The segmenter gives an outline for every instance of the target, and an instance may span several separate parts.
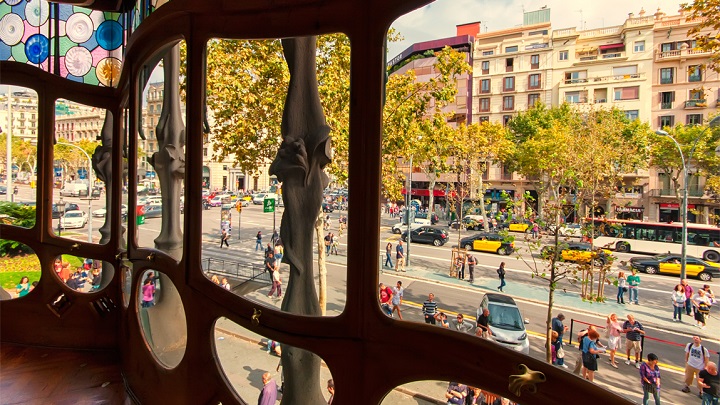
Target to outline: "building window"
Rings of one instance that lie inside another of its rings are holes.
[[[700,100],[704,99],[704,91],[700,89],[694,89],[689,91],[689,95],[688,99],[691,100]]]
[[[661,109],[672,109],[672,105],[675,99],[674,94],[676,93],[673,91],[669,92],[661,92],[660,95]]]
[[[514,91],[515,89],[515,78],[513,77],[505,77],[503,81],[503,91]]]
[[[675,50],[675,43],[673,42],[671,43],[665,43],[661,44],[661,52],[667,52]]]
[[[480,93],[490,93],[491,85],[491,80],[489,79],[483,79],[482,81],[481,79]]]
[[[660,84],[670,84],[674,83],[674,68],[661,68],[660,71]]]
[[[512,171],[507,168],[504,164],[501,164],[501,180],[512,180]]]
[[[482,60],[481,65],[482,74],[488,74],[489,72],[489,68],[490,62],[488,61],[483,61]]]
[[[489,122],[489,116],[480,116],[479,119],[478,119],[480,123],[485,122]]]
[[[512,58],[506,58],[506,72],[512,72],[514,69],[514,59]]]
[[[702,124],[703,120],[703,115],[701,114],[690,114],[686,116],[686,124],[689,125],[698,125]]]
[[[626,118],[631,121],[635,121],[635,120],[639,119],[639,110],[628,110],[624,111]]]
[[[688,69],[688,81],[691,82],[697,82],[702,81],[702,70],[701,66],[697,65],[693,66],[689,66]]]
[[[208,156],[208,150],[207,148],[203,148],[203,156],[206,157]]]
[[[565,101],[568,103],[582,103],[586,102],[585,97],[584,98],[582,92],[578,91],[573,91],[571,92],[566,92],[565,95]]]
[[[529,74],[528,84],[528,88],[531,89],[536,89],[540,88],[541,84],[541,75],[539,74],[531,74],[530,76]]]
[[[530,60],[531,69],[538,69],[539,67],[539,55],[535,54],[537,55],[531,55]]]
[[[565,73],[565,83],[567,84],[578,83],[586,83],[587,81],[587,71],[576,71],[574,72],[569,72]]]
[[[503,125],[503,126],[507,126],[512,118],[512,116],[510,115],[503,115],[502,119]]]
[[[509,110],[513,110],[514,108],[514,96],[504,96],[503,99],[503,110],[507,111]]]
[[[533,107],[540,99],[540,94],[538,93],[532,93],[528,95],[528,107]]]
[[[673,114],[668,116],[660,116],[659,119],[659,124],[660,128],[671,127],[675,126],[674,125],[674,118]]]
[[[645,41],[643,40],[641,41],[635,41],[634,44],[634,53],[644,52],[645,48]]]
[[[490,98],[482,98],[480,99],[479,100],[479,111],[482,112],[489,112],[490,110]]]
[[[625,100],[635,100],[639,98],[639,86],[635,86],[631,87],[615,88],[614,91],[614,101]]]
[[[482,55],[485,56],[489,56],[494,54],[494,50],[484,50],[486,51],[482,51]]]
[[[568,60],[569,58],[569,53],[566,49],[565,51],[560,51],[559,54],[559,60],[563,61],[564,60]]]
[[[515,46],[510,46],[505,48],[505,53],[519,52],[518,51],[518,47],[517,45]]]

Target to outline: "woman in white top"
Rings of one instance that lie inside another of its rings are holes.
[[[684,288],[681,284],[675,285],[675,287],[671,297],[674,309],[673,320],[675,322],[682,322],[682,314],[685,308],[686,294],[685,296]]]
[[[711,304],[710,299],[706,295],[704,290],[700,289],[692,299],[692,303],[695,310],[695,319],[697,322],[697,326],[704,330],[706,322],[706,317],[709,313]]]
[[[611,313],[607,318],[606,323],[606,331],[608,339],[608,344],[607,349],[610,355],[610,359],[609,360],[612,367],[618,368],[617,364],[615,360],[615,354],[617,350],[620,346],[622,327],[618,321],[617,317],[615,313]]]
[[[621,303],[624,304],[624,294],[627,290],[627,281],[624,272],[620,271],[618,275],[618,286],[617,299],[617,303]]]

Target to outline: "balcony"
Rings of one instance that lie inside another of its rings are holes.
[[[661,102],[661,109],[672,109],[672,102]]]
[[[677,190],[677,195],[675,189],[652,189],[650,193],[650,197],[677,197],[682,198],[682,189]],[[703,197],[705,194],[705,189],[698,187],[690,187],[688,190],[688,197]]]
[[[603,54],[602,57],[604,59],[619,58],[623,56],[623,53],[621,52],[617,52],[613,53]]]
[[[707,108],[707,100],[705,99],[692,99],[694,100],[689,100],[685,101],[684,106],[685,109],[694,109]]]
[[[695,58],[699,58],[711,56],[711,52],[697,49],[688,48],[688,49],[675,50],[665,51],[664,52],[656,50],[655,55],[655,61],[664,61],[678,59]]]
[[[643,80],[647,77],[644,72],[640,72],[642,73],[637,73],[621,75],[617,75],[603,76],[587,78],[578,78],[564,79],[563,83],[566,85],[580,84],[584,84],[590,82],[619,82],[637,80]]]

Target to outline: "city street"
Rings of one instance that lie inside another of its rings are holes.
[[[522,234],[517,234],[516,246],[520,251],[508,256],[477,252],[472,253],[478,260],[475,284],[448,277],[452,245],[457,244],[457,231],[450,231],[450,241],[442,247],[412,243],[408,249],[410,261],[407,273],[396,273],[388,268],[381,271],[380,281],[392,286],[401,279],[405,288],[403,317],[405,321],[422,322],[420,307],[430,291],[436,295],[440,310],[452,315],[461,313],[473,321],[483,294],[495,291],[497,280],[495,270],[502,261],[506,262],[506,292],[516,300],[523,316],[531,322],[527,326],[531,347],[530,356],[544,358],[544,334],[547,310],[547,282],[531,277],[532,271],[520,258],[532,261],[532,257],[525,247]],[[554,314],[564,312],[568,327],[574,319],[573,334],[567,334],[565,342],[588,323],[604,327],[606,315],[614,311],[622,321],[627,314],[633,314],[645,327],[649,339],[645,340],[644,353],[658,353],[663,374],[663,400],[669,403],[695,403],[698,399],[680,391],[684,361],[683,349],[694,333],[704,337],[703,345],[711,350],[720,351],[717,335],[717,310],[705,330],[696,329],[690,315],[681,323],[673,323],[670,293],[679,280],[675,277],[641,274],[640,305],[623,305],[615,303],[616,286],[606,286],[607,303],[584,303],[579,297],[579,286],[563,281],[558,286]],[[262,251],[255,251],[255,236],[258,230],[263,233],[263,245],[267,245],[273,230],[273,213],[262,213],[262,205],[251,205],[242,209],[240,226],[237,211],[232,211],[232,230],[229,248],[219,248],[220,207],[203,211],[203,258],[262,265]],[[259,345],[262,338],[226,320],[221,320],[216,327],[218,352],[226,373],[236,389],[246,400],[257,394],[258,369],[275,368],[278,358],[267,355]],[[640,397],[638,374],[635,368],[624,364],[624,353],[619,360],[619,370],[612,369],[604,357],[599,363],[596,383],[636,401]],[[346,235],[341,235],[339,254],[328,257],[328,316],[339,314],[345,306],[346,256]],[[416,382],[403,389],[438,399],[443,398],[447,382]],[[151,218],[139,227],[138,242],[143,246],[152,246],[160,231],[160,218]],[[385,243],[397,243],[399,236],[391,233],[390,225],[398,220],[383,216],[378,257],[384,256]],[[278,308],[281,302],[266,297],[269,288],[249,293],[247,297]],[[240,358],[249,352],[261,355],[263,360],[249,367],[227,359]],[[385,403],[425,403],[396,391],[398,397],[391,402],[387,397]],[[20,184],[19,201],[34,201],[34,191]],[[577,357],[576,347],[567,349],[566,363],[572,368]],[[636,255],[619,253],[615,266],[617,270],[628,271],[619,264]],[[330,213],[332,222],[331,231],[338,235],[338,218],[341,212]],[[83,210],[87,210],[87,201],[65,196],[64,201],[77,203]],[[93,233],[99,238],[98,230],[105,218],[93,218]],[[76,238],[86,240],[87,228],[72,231]],[[93,202],[93,209],[103,208],[104,196]],[[720,283],[715,279],[710,284],[713,291],[720,291]],[[280,224],[283,208],[277,208],[276,227]],[[689,280],[694,289],[705,283],[698,280]],[[475,233],[462,231],[461,236]],[[323,377],[330,372],[324,368]]]

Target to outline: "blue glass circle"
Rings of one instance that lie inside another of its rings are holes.
[[[117,48],[122,44],[123,36],[123,30],[121,25],[117,21],[111,20],[106,20],[97,28],[96,37],[98,45],[105,50],[113,50]]]
[[[34,34],[28,38],[25,44],[25,52],[28,59],[31,63],[38,64],[43,62],[47,59],[49,52],[49,42],[48,38],[43,35],[39,34]]]

